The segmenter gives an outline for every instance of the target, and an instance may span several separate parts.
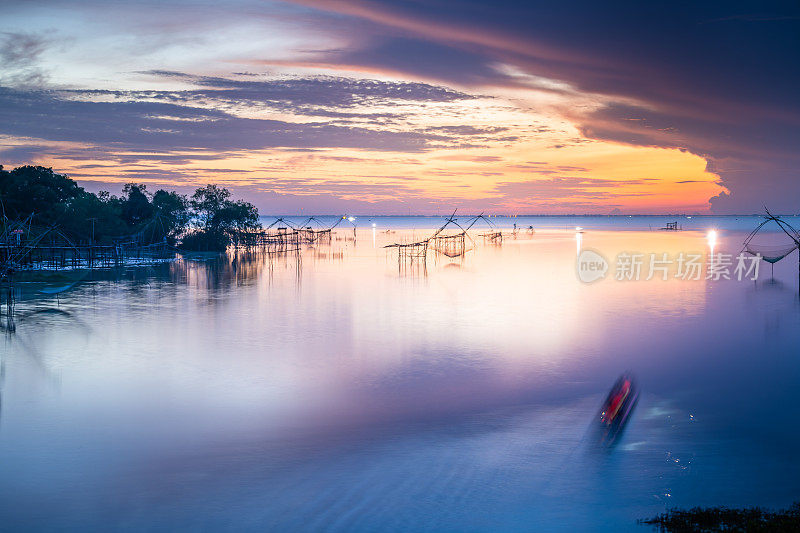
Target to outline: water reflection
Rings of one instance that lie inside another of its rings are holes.
[[[343,255],[337,255],[326,252],[318,252],[314,247],[305,253],[294,251],[269,253],[255,250],[237,250],[224,254],[206,258],[202,261],[192,260],[178,261],[170,264],[169,278],[174,282],[185,284],[209,294],[232,291],[238,288],[257,285],[260,279],[266,280],[271,283],[276,277],[290,274],[295,284],[299,284],[302,277],[304,256],[306,261],[316,262],[325,259],[343,258]]]
[[[598,519],[621,530],[667,505],[770,503],[800,489],[794,451],[799,444],[797,380],[800,364],[793,355],[800,335],[794,273],[778,264],[775,277],[786,286],[700,280],[601,281],[584,285],[575,276],[575,254],[585,244],[611,260],[621,251],[675,255],[707,248],[705,232],[575,232],[572,227],[505,239],[501,245],[478,244],[458,260],[431,258],[409,277],[381,246],[430,234],[428,230],[338,231],[329,243],[286,254],[247,252],[91,277],[59,297],[20,299],[15,307],[16,333],[4,339],[0,455],[0,518],[15,529],[33,529],[45,521],[78,531],[121,523],[132,529],[153,529],[155,523],[197,528],[375,530],[393,523],[399,529],[490,530],[588,528]],[[610,454],[588,454],[585,429],[615,378],[626,368],[634,370],[642,387],[640,403]],[[753,382],[771,384],[744,397]]]
[[[13,293],[13,289],[9,284],[0,285],[0,296],[3,300],[0,300],[0,329],[6,334],[10,334],[14,332],[16,328],[14,317],[14,304],[15,298]]]

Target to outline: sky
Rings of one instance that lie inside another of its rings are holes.
[[[169,1],[0,1],[0,163],[8,167],[36,163],[70,175],[88,190],[117,192],[129,181],[187,193],[207,183],[220,183],[268,214],[448,214],[453,211],[513,214],[708,213],[800,212],[800,2],[533,2],[454,0]]]

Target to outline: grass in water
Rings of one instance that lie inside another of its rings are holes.
[[[693,508],[689,510],[673,509],[668,511],[653,518],[638,520],[640,524],[651,525],[661,532],[677,533],[692,532],[800,532],[800,502],[796,502],[788,509],[776,511],[765,510],[757,507],[741,509],[730,509],[725,507]]]

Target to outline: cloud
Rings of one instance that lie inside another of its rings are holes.
[[[365,43],[361,43],[357,49],[343,51],[322,55],[321,59],[331,64],[357,65],[369,67],[378,70],[403,73],[411,73],[423,79],[442,80],[468,86],[480,85],[487,79],[498,77],[498,73],[492,66],[492,57],[440,43],[405,37],[376,37]]]
[[[445,126],[436,126],[428,128],[431,131],[437,131],[449,133],[453,133],[459,135],[480,135],[495,134],[501,132],[508,131],[509,128],[505,127],[499,127],[495,126],[491,127],[479,127],[468,125],[447,125]]]
[[[47,74],[38,64],[38,60],[46,48],[50,45],[50,41],[45,37],[31,33],[19,32],[0,32],[0,85],[14,86],[41,87],[47,82]]]
[[[527,81],[538,89],[549,86],[565,95],[595,95],[595,104],[585,109],[565,107],[563,112],[587,137],[645,146],[678,147],[726,165],[719,165],[721,180],[732,193],[713,206],[745,211],[757,201],[749,194],[767,189],[771,194],[757,194],[758,200],[791,208],[786,193],[800,198],[800,181],[790,173],[777,169],[797,167],[796,145],[800,140],[800,103],[796,97],[800,79],[800,5],[775,2],[758,4],[703,3],[667,10],[648,3],[610,5],[586,1],[564,2],[543,8],[538,4],[499,0],[489,6],[468,0],[444,3],[373,1],[305,0],[302,4],[356,18],[387,28],[384,44],[371,41],[370,51],[356,50],[341,55],[349,61],[361,60],[376,68],[400,69],[408,74],[474,87],[517,87]],[[432,58],[451,54],[455,67],[428,68],[423,50],[429,50]],[[408,60],[399,52],[403,47],[412,51]],[[491,73],[491,66],[504,65],[510,67]],[[521,75],[509,76],[511,69]]]
[[[195,149],[220,151],[251,150],[278,147],[309,148],[351,148],[385,151],[420,152],[435,146],[463,147],[462,135],[455,131],[434,131],[388,130],[379,119],[375,127],[349,126],[323,120],[292,122],[240,116],[220,105],[220,100],[234,103],[263,102],[297,112],[310,104],[336,108],[346,108],[377,101],[389,104],[400,98],[408,101],[437,102],[470,98],[465,94],[424,84],[334,79],[315,79],[268,82],[240,82],[218,78],[201,78],[199,82],[211,86],[214,90],[190,91],[28,91],[0,88],[0,134],[51,141],[66,141],[104,147],[113,150],[143,150],[157,152]],[[99,97],[112,97],[110,102]]]
[[[646,193],[623,193],[616,190],[620,186],[621,180],[598,178],[574,177],[554,177],[552,178],[530,180],[519,182],[500,182],[496,187],[496,191],[508,199],[543,200],[557,199],[564,200],[575,199],[579,202],[584,202],[589,199],[595,199],[618,198],[624,196],[639,196]],[[623,180],[624,185],[645,184],[645,180]]]
[[[392,0],[307,0],[298,5],[240,0],[236,10],[224,5],[130,4],[77,3],[64,10],[53,0],[8,6],[9,27],[44,28],[60,13],[57,38],[77,41],[63,50],[51,45],[46,32],[3,34],[0,73],[11,87],[0,91],[0,131],[30,145],[6,150],[6,157],[42,154],[123,162],[133,169],[219,158],[272,149],[307,155],[334,148],[420,155],[441,147],[487,167],[479,169],[487,176],[497,174],[487,155],[469,153],[473,148],[523,145],[539,135],[541,152],[556,150],[563,164],[582,147],[591,154],[588,138],[640,146],[673,147],[703,156],[731,193],[713,200],[715,210],[753,210],[754,202],[791,209],[800,193],[800,183],[794,176],[800,112],[796,95],[800,49],[797,6],[766,3],[755,8],[744,4],[706,3],[665,10],[651,4],[605,5],[585,0],[548,5],[500,0],[489,5],[471,0],[447,2],[403,2]],[[583,171],[548,167],[526,168],[524,164],[504,168],[555,177]],[[479,96],[516,109],[492,122]],[[549,120],[522,125],[517,119],[523,113]],[[322,68],[352,77],[314,77]],[[455,178],[460,171],[456,163],[446,170]],[[44,84],[50,71],[50,91],[35,86]],[[257,71],[267,65],[269,76]]]
[[[184,73],[167,71],[150,71],[144,73],[163,78],[179,79],[187,83],[206,88],[201,90],[173,91],[152,91],[150,95],[157,98],[175,98],[189,100],[203,98],[213,98],[237,103],[243,102],[282,105],[291,110],[316,107],[333,110],[350,109],[367,105],[388,104],[400,102],[449,102],[475,98],[472,95],[441,86],[418,82],[400,82],[325,76],[258,80],[189,75]],[[120,95],[131,94],[122,92],[114,92]],[[144,96],[147,92],[139,92]]]
[[[36,160],[41,154],[46,153],[52,148],[48,146],[39,144],[19,144],[21,145],[0,146],[0,161],[8,161],[26,163]]]

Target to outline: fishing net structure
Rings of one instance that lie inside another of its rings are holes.
[[[463,257],[469,251],[474,247],[475,242],[468,232],[477,222],[482,220],[488,225],[490,232],[485,234],[481,234],[485,242],[488,236],[492,236],[488,239],[494,243],[502,243],[502,234],[489,219],[482,214],[469,218],[465,225],[460,224],[454,217],[455,211],[447,220],[444,225],[437,230],[429,239],[431,249],[439,254],[449,258]]]
[[[234,232],[231,239],[234,247],[238,249],[255,250],[271,253],[298,252],[302,245],[331,244],[333,231],[343,219],[328,227],[315,217],[310,217],[301,224],[297,225],[282,217],[276,217],[274,221],[265,228],[261,229],[243,230]]]
[[[325,227],[323,223],[314,217],[310,217],[297,228],[301,239],[308,244],[314,244],[319,243],[330,244],[332,237],[332,230],[346,217],[343,217],[336,222],[333,226]],[[312,227],[312,221],[314,224]]]
[[[456,220],[454,212],[431,236],[421,241],[406,243],[396,243],[385,246],[385,248],[395,249],[401,262],[405,260],[420,261],[424,263],[429,249],[450,259],[462,257],[473,247],[474,241],[468,232],[479,220],[484,220],[492,230],[492,243],[502,242],[502,233],[496,230],[491,221],[482,214],[468,219],[467,224],[463,225]]]
[[[460,234],[448,235],[440,235],[433,237],[429,240],[429,245],[431,249],[440,254],[450,258],[462,257],[468,250],[466,242],[466,233],[458,233]]]
[[[750,254],[756,256],[761,256],[762,259],[772,264],[776,263],[787,256],[796,249],[799,247],[795,244],[784,246],[769,246],[759,245],[751,243],[747,243],[745,246],[745,251]]]
[[[144,263],[163,260],[174,257],[175,249],[168,245],[165,238],[159,240],[155,237],[165,233],[162,221],[159,214],[138,232],[113,238],[112,243],[100,244],[94,242],[94,237],[90,242],[74,240],[54,224],[46,227],[37,226],[32,223],[33,213],[22,221],[11,221],[3,214],[0,220],[0,281],[9,280],[15,271],[44,269],[51,270],[110,267],[130,262]]]
[[[428,240],[430,248],[434,251],[449,258],[463,257],[468,250],[467,245],[467,231],[474,222],[465,228],[454,218],[455,212],[447,220]],[[455,229],[455,232],[447,230],[451,229]]]
[[[484,242],[488,242],[494,244],[502,244],[503,235],[501,231],[489,231],[480,235],[484,238]]]
[[[786,221],[777,216],[773,215],[767,210],[764,219],[745,239],[743,251],[755,256],[759,256],[765,261],[773,265],[789,255],[800,246],[800,233]],[[784,234],[789,237],[790,241],[783,245],[769,245],[753,242],[756,237],[766,225],[771,223],[776,224]]]

